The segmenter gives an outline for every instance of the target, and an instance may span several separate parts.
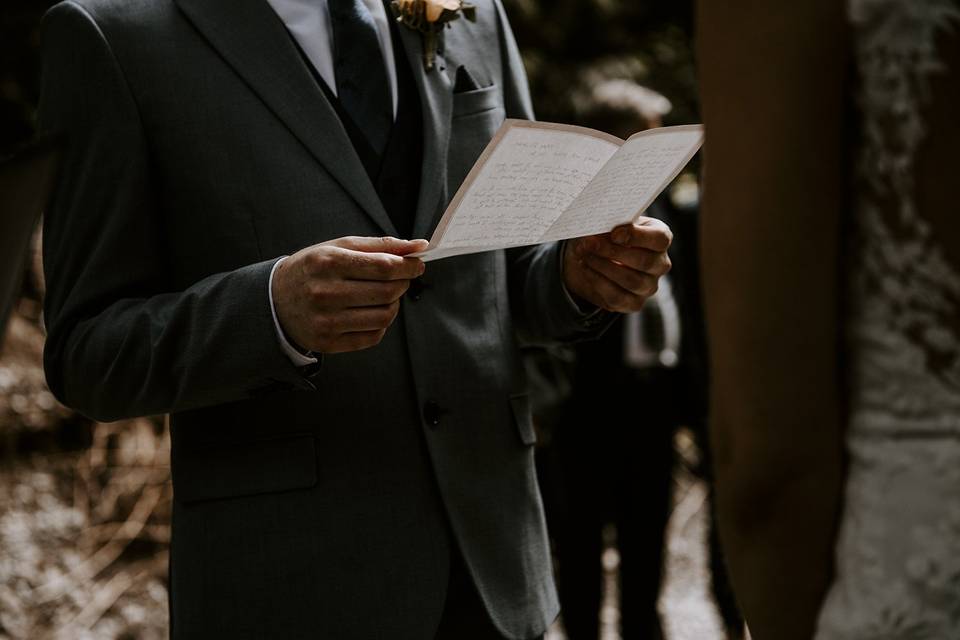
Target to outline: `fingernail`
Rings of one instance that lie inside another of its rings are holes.
[[[629,234],[627,230],[622,228],[617,230],[613,234],[613,241],[619,244],[624,244],[628,242],[629,238]]]

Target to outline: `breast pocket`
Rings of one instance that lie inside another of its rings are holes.
[[[502,107],[502,97],[499,85],[493,84],[487,87],[471,91],[455,93],[453,97],[453,115],[454,119]]]
[[[448,193],[453,194],[457,191],[470,170],[505,118],[502,93],[499,85],[495,84],[479,90],[453,94],[453,112],[448,169]]]

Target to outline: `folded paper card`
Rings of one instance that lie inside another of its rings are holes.
[[[619,225],[635,221],[693,157],[703,142],[702,126],[692,125],[652,129],[636,134],[625,141],[605,133],[581,127],[507,119],[482,154],[443,215],[426,251],[416,255],[427,261],[471,253],[528,245],[607,232]]]

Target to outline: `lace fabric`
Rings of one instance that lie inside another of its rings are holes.
[[[848,0],[858,81],[855,97],[859,128],[856,155],[853,232],[849,255],[849,305],[847,311],[850,416],[847,443],[850,457],[844,509],[837,547],[837,576],[821,612],[817,640],[944,640],[960,638],[960,270],[946,258],[937,235],[916,204],[915,169],[918,151],[928,134],[923,111],[930,99],[929,79],[947,70],[937,56],[937,38],[955,35],[960,19],[960,8],[955,0]]]

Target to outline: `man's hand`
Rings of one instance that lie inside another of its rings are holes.
[[[563,273],[565,286],[574,296],[609,311],[626,313],[639,311],[647,299],[657,291],[659,279],[670,270],[671,264],[667,251],[672,241],[672,234],[667,225],[657,219],[642,217],[634,224],[619,226],[609,233],[579,238],[566,242]]]
[[[344,237],[319,244],[304,249],[283,261],[274,274],[272,294],[278,319],[286,335],[298,346],[319,353],[334,353],[360,350],[374,346],[380,342],[399,311],[400,299],[407,290],[411,280],[425,272],[422,260],[403,256],[426,249],[428,243],[424,240],[409,241],[391,238]]]

